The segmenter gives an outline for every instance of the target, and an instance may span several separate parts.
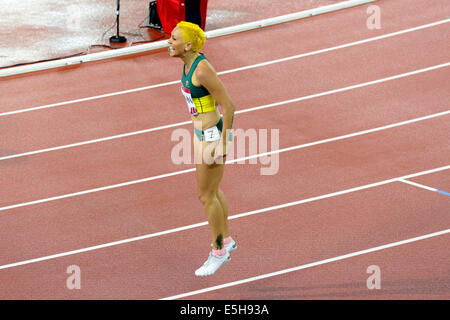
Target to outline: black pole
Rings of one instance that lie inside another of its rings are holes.
[[[117,0],[117,5],[116,18],[117,32],[116,36],[114,36],[110,37],[110,42],[117,43],[123,43],[127,41],[125,37],[119,35],[119,24],[120,6],[120,0]]]
[[[187,22],[195,23],[196,24],[201,27],[202,27],[201,6],[201,0],[192,0],[190,1],[186,1],[185,4],[185,17]]]

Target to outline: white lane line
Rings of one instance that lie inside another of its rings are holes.
[[[269,207],[244,213],[234,215],[229,217],[230,220],[233,219],[244,217],[252,215],[269,211],[276,210],[288,207],[319,200],[342,195],[362,190],[376,187],[395,182],[405,179],[423,175],[429,174],[446,170],[450,169],[450,165],[448,166],[441,167],[434,169],[425,171],[402,177],[385,180],[378,182],[361,186],[327,194],[306,199],[287,203]]]
[[[441,64],[397,75],[358,84],[341,88],[310,95],[273,103],[255,107],[248,108],[243,110],[238,110],[234,113],[239,114],[275,107],[303,101],[329,95],[347,91],[381,83],[394,80],[427,72],[450,66],[450,62]],[[190,121],[183,122],[167,125],[116,135],[90,140],[48,148],[0,157],[0,161],[6,160],[39,154],[47,152],[56,151],[90,144],[103,142],[132,136],[142,134],[163,130],[189,124],[192,122]]]
[[[400,179],[399,181],[404,183],[407,184],[423,189],[430,191],[437,192],[437,189],[433,188],[420,184],[407,180],[403,179]]]
[[[415,173],[400,177],[385,180],[365,185],[344,190],[297,201],[291,202],[269,207],[229,216],[230,220],[249,216],[271,211],[315,201],[338,196],[367,189],[372,188],[399,181],[401,179],[407,179],[446,170],[450,169],[450,165],[445,166]],[[100,249],[151,238],[205,226],[208,224],[206,220],[205,222],[198,223],[150,234],[126,239],[103,244],[65,252],[37,258],[21,261],[0,266],[0,270],[53,259]]]
[[[321,140],[289,147],[249,156],[233,159],[225,163],[227,164],[237,163],[248,160],[300,149],[326,143],[337,141],[384,130],[434,118],[444,116],[450,114],[450,110],[421,117],[375,128],[361,131],[336,137]],[[38,204],[63,199],[98,192],[122,187],[165,178],[172,176],[193,172],[197,169],[191,168],[189,169],[183,170],[165,174],[145,178],[126,182],[77,192],[38,200],[0,207],[0,211],[2,211]]]
[[[378,36],[357,41],[349,43],[327,48],[314,51],[310,52],[287,57],[252,65],[237,68],[221,72],[220,74],[225,74],[260,67],[301,58],[319,54],[350,47],[371,42],[388,38],[412,32],[417,31],[436,26],[450,22],[450,19],[445,19],[436,22],[415,27],[391,33]]]
[[[121,134],[106,137],[84,141],[55,147],[48,148],[16,154],[0,157],[0,161],[34,155],[48,152],[55,151],[87,145],[95,143],[99,143],[117,139],[128,137],[136,135],[148,133],[162,130],[190,124],[193,122],[191,121],[186,121],[167,125],[165,125],[137,131]]]
[[[362,255],[395,247],[443,235],[450,233],[450,229],[446,229],[444,230],[412,238],[383,245],[338,256],[335,257],[297,266],[292,268],[285,269],[274,272],[268,273],[253,277],[231,282],[198,290],[188,292],[160,299],[161,300],[173,300],[187,297],[230,287],[256,281],[289,273],[309,268],[342,260]]]
[[[450,193],[442,190],[436,189],[438,188],[433,188],[425,185],[413,182],[408,180],[403,180],[402,178],[401,182],[412,185],[416,187],[431,191],[439,193],[445,195],[450,196]]]
[[[279,153],[296,150],[321,144],[337,141],[354,137],[362,135],[376,132],[389,129],[430,119],[443,116],[450,114],[450,110],[446,111],[429,115],[422,117],[404,121],[371,129],[361,131],[353,133],[335,137],[321,140],[304,144],[299,145],[259,154],[245,157],[245,159],[234,159],[226,163],[231,163],[238,162],[242,160],[247,160]]]
[[[121,91],[115,92],[99,95],[83,98],[61,102],[46,105],[35,107],[0,113],[0,117],[17,114],[27,112],[45,109],[57,107],[66,105],[94,100],[125,94],[137,92],[151,89],[175,84],[181,82],[178,80],[174,81],[157,84],[138,88]]]
[[[47,202],[69,198],[77,196],[89,194],[107,190],[123,187],[127,186],[160,179],[183,174],[196,171],[195,167],[190,169],[178,171],[174,172],[146,178],[126,182],[87,190],[48,198],[27,202],[8,206],[0,207],[0,211],[10,210],[11,209],[39,204]]]
[[[414,75],[443,68],[450,66],[450,61],[442,64],[436,65],[429,67],[412,71],[405,73],[392,76],[384,78],[362,83],[341,88],[323,92],[311,95],[288,100],[281,102],[251,108],[238,111],[240,113],[244,113],[272,107],[306,100],[320,97],[333,94],[351,90],[373,85],[389,81],[395,80]]]
[[[218,72],[219,75],[251,69],[292,60],[345,48],[383,39],[436,26],[450,22],[450,19],[445,19],[436,22],[415,27],[387,34],[362,40],[341,45],[292,56],[288,57],[251,65]],[[178,80],[153,85],[110,93],[72,100],[40,106],[22,109],[1,113],[0,112],[0,117],[21,113],[57,107],[75,103],[83,102],[131,93],[157,88],[176,84],[181,82]]]

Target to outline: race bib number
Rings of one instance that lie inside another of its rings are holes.
[[[218,130],[217,126],[215,126],[204,130],[204,140],[208,142],[212,142],[217,141],[220,139],[221,135],[220,131]]]
[[[192,115],[198,115],[198,111],[197,110],[194,102],[191,95],[191,91],[183,86],[181,86],[181,91],[186,101],[188,109],[188,112]]]

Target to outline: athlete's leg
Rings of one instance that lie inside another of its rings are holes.
[[[223,216],[224,222],[224,230],[223,237],[225,238],[229,237],[228,222],[228,205],[225,196],[220,188],[221,187],[218,188],[217,197],[222,207]]]
[[[219,191],[219,185],[223,175],[224,169],[224,164],[212,163],[214,164],[201,163],[196,166],[198,189],[198,195],[199,199],[203,205],[209,223],[213,244],[213,249],[218,250],[223,248],[223,239],[228,236],[228,230],[225,216],[227,213],[227,205],[225,211],[223,206],[226,205],[226,201],[221,191]]]

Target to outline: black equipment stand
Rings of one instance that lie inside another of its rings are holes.
[[[116,16],[117,34],[114,36],[110,37],[110,42],[117,43],[123,43],[127,41],[126,38],[127,37],[121,36],[119,34],[119,24],[120,6],[120,0],[117,0],[117,7]]]

